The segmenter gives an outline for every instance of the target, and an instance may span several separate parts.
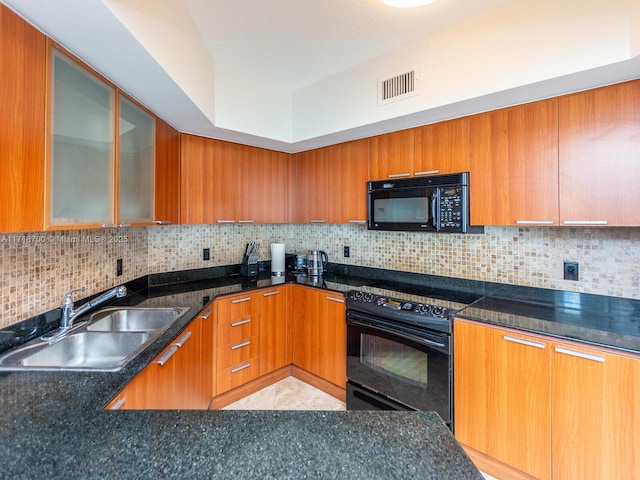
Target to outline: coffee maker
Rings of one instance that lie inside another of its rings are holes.
[[[315,277],[322,276],[327,269],[328,261],[328,256],[326,252],[317,250],[310,250],[307,254],[307,275]]]

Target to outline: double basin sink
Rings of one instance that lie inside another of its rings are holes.
[[[0,355],[0,371],[44,370],[55,371],[75,370],[82,371],[116,371],[121,369],[188,311],[190,307],[151,308],[121,307],[119,308],[104,308],[88,316],[87,321],[77,324],[66,335],[48,340],[36,339]]]

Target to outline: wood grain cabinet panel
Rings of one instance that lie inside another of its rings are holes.
[[[492,457],[536,478],[551,479],[550,458],[550,350],[547,344],[539,339],[503,330],[456,320],[454,324],[454,346],[455,436],[461,443]]]
[[[409,177],[414,173],[413,162],[413,128],[399,131],[370,138],[370,168],[371,180],[382,180],[390,178],[402,178]]]
[[[637,185],[640,174],[640,80],[638,80],[564,96],[559,98],[560,172],[560,210],[561,222],[565,225],[595,225],[640,226],[640,215],[637,210],[640,203],[640,190]]]
[[[462,118],[428,125],[414,129],[413,166],[413,175],[417,176],[456,173],[469,171],[469,117]]]
[[[239,156],[239,146],[231,143],[187,134],[181,134],[181,206],[180,215],[183,223],[196,224],[235,223],[235,173]]]
[[[331,146],[326,149],[328,179],[327,183],[328,205],[328,219],[329,223],[344,224],[350,223],[359,224],[366,224],[367,218],[367,183],[369,179],[369,141],[365,139]]]
[[[289,326],[288,310],[289,288],[284,287],[271,288],[260,292],[260,374],[264,375],[292,363],[290,342],[291,330]]]
[[[46,83],[47,45],[45,36],[23,20],[4,5],[0,5],[0,57],[2,64],[0,71],[0,164],[2,168],[0,179],[0,232],[26,232],[43,230],[45,218],[45,155]]]
[[[156,117],[155,128],[155,221],[164,224],[180,224],[180,219],[180,133],[161,119]]]
[[[327,191],[327,172],[326,149],[322,148],[294,154],[291,164],[291,184],[292,196],[291,209],[292,213],[291,217],[293,223],[327,223],[328,217],[327,204],[328,200]]]
[[[558,225],[558,125],[557,98],[485,113],[470,118],[470,197],[471,225]]]

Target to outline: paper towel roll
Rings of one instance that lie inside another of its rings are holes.
[[[271,243],[271,275],[281,276],[285,274],[285,244],[281,243]]]

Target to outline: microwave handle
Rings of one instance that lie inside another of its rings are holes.
[[[434,192],[431,199],[431,213],[434,229],[439,232],[441,227],[440,222],[440,190],[438,187]]]

